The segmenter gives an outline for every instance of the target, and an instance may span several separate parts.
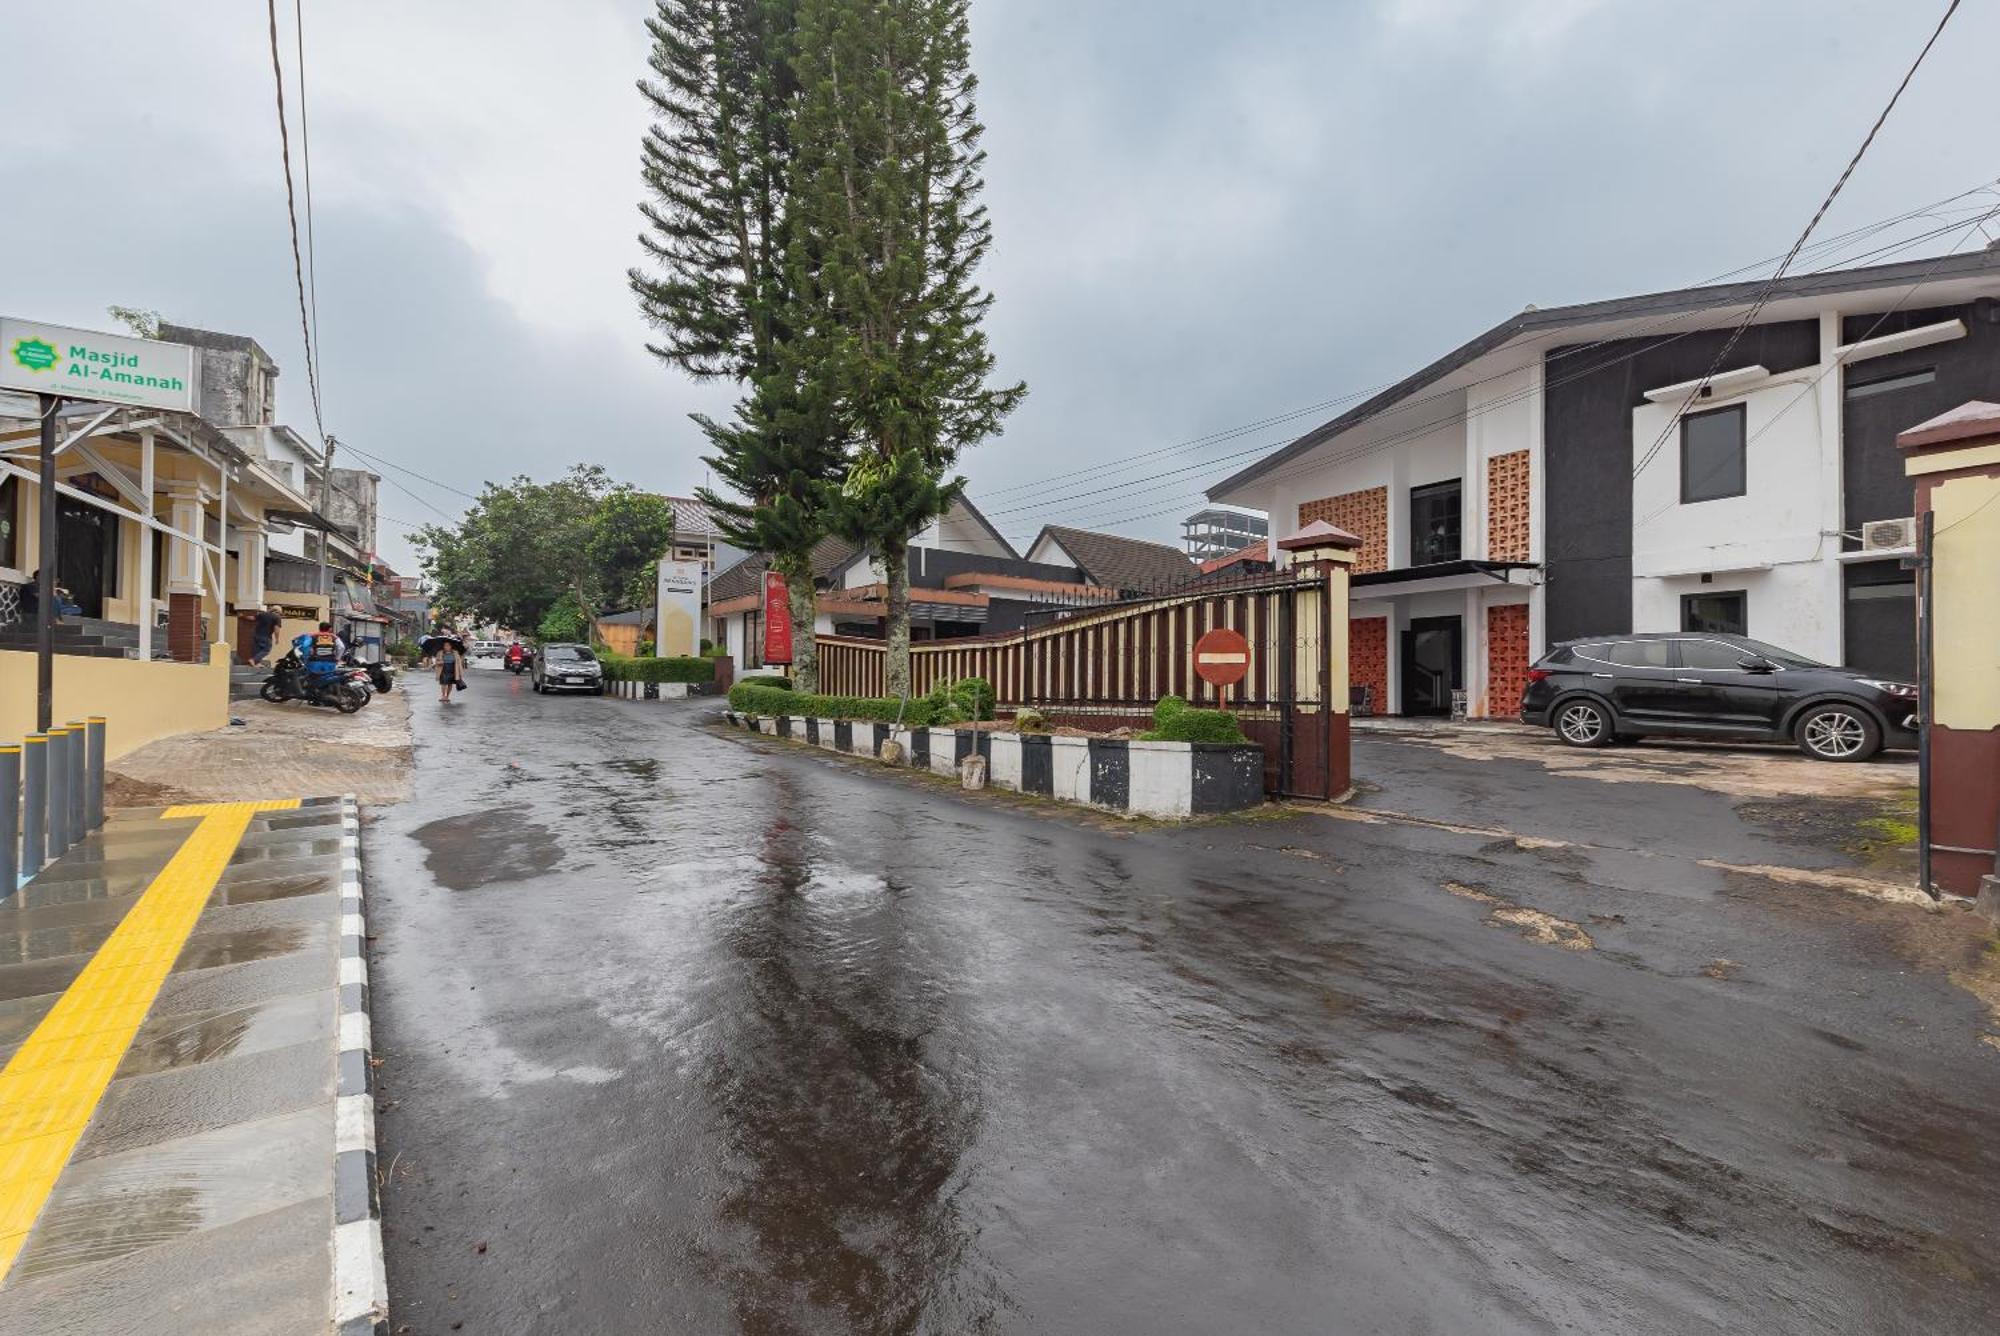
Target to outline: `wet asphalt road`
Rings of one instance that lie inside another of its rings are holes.
[[[367,829],[389,1275],[396,1331],[419,1333],[1046,1333],[1989,1332],[2000,1303],[2000,1063],[1981,1004],[1946,976],[1980,968],[1982,940],[1967,915],[1942,916],[1696,866],[1691,855],[1761,863],[1802,852],[1697,791],[1555,779],[1371,738],[1356,745],[1374,805],[1597,833],[1571,848],[1305,814],[1142,833],[707,727],[714,705],[536,697],[515,679],[482,674],[451,708],[418,699],[416,795]],[[1571,931],[1536,940],[1534,910],[1575,926]]]

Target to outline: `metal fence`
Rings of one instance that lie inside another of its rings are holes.
[[[1053,623],[1007,634],[921,642],[911,646],[911,692],[921,696],[939,683],[977,676],[990,682],[1002,707],[1040,709],[1054,723],[1101,727],[1146,724],[1157,701],[1167,695],[1236,713],[1246,734],[1265,748],[1267,791],[1294,796],[1331,797],[1346,784],[1335,772],[1336,731],[1344,755],[1346,712],[1330,709],[1332,594],[1326,575],[1309,563],[1287,571],[1066,613]],[[884,695],[885,644],[876,640],[820,636],[818,642],[820,689],[830,695]],[[1242,682],[1215,686],[1194,673],[1194,642],[1218,627],[1241,632],[1250,647],[1250,668]]]
[[[104,807],[106,719],[95,716],[25,737],[19,744],[0,745],[0,898],[4,898],[104,823]]]

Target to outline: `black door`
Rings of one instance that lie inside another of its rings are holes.
[[[102,618],[104,598],[116,592],[112,586],[116,565],[117,516],[65,496],[58,498],[58,543],[57,582],[68,590],[72,602],[80,608],[82,617]]]
[[[1463,688],[1462,622],[1458,616],[1413,619],[1402,635],[1402,683],[1403,713],[1408,716],[1435,716],[1450,715],[1453,691]]]

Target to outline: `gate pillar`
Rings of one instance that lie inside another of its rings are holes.
[[[2000,404],[1972,401],[1899,434],[1897,444],[1905,453],[1905,473],[1913,479],[1920,532],[1928,532],[1929,598],[1920,610],[1919,633],[1927,636],[1930,677],[1925,827],[1920,831],[1936,888],[1978,898],[1991,915],[2000,914],[2000,736],[2000,618],[1994,614],[1996,572],[2000,572]]]
[[[1362,538],[1323,520],[1315,520],[1289,537],[1277,540],[1277,548],[1291,554],[1294,563],[1316,565],[1325,579],[1325,594],[1321,606],[1323,663],[1311,666],[1323,673],[1322,708],[1327,712],[1326,793],[1330,800],[1345,797],[1352,788],[1350,721],[1349,581]],[[1313,679],[1303,672],[1298,680],[1302,683]]]

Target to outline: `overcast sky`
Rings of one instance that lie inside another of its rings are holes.
[[[1943,0],[1097,0],[974,0],[974,27],[995,231],[993,340],[1004,376],[1026,378],[1031,394],[1005,432],[966,456],[973,497],[1022,546],[1045,519],[1170,538],[1206,484],[1328,414],[1310,414],[1116,471],[1112,463],[1392,381],[1516,310],[1681,286],[1785,251],[1943,10]],[[623,272],[635,259],[646,0],[306,0],[307,84],[326,427],[355,446],[469,493],[488,477],[553,474],[582,459],[647,488],[684,493],[703,480],[692,411],[727,411],[728,390],[694,385],[650,360]],[[70,0],[8,7],[0,130],[0,311],[104,329],[108,302],[157,309],[174,321],[255,336],[282,364],[281,417],[312,435],[285,210],[264,7],[249,0],[182,5]],[[2000,3],[1969,0],[1822,229],[1830,235],[2000,177],[2000,103],[1990,91]],[[385,467],[383,556],[413,567],[402,526],[457,514],[463,497]],[[298,99],[288,2],[282,7],[289,109]]]

